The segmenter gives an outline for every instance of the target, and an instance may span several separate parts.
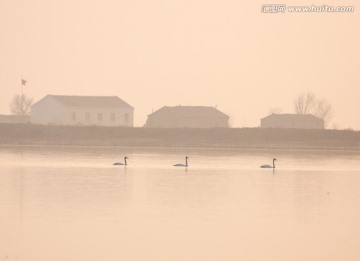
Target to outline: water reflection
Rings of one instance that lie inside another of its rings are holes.
[[[0,153],[0,217],[0,260],[162,260],[355,260],[360,254],[358,239],[360,235],[360,196],[359,153],[337,153],[265,151],[153,150],[110,148],[32,148],[1,148]],[[259,168],[259,164],[276,156],[279,160],[276,171]],[[187,168],[176,168],[172,166],[184,155],[191,155],[191,166]],[[132,163],[125,168],[111,164],[122,155],[129,155]]]

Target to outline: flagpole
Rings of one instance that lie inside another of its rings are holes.
[[[24,80],[24,78],[21,78],[21,114],[24,116],[26,112],[25,110],[24,112],[24,97],[23,88],[26,84],[26,82],[28,81]]]
[[[21,84],[21,113],[23,117],[24,113],[24,104],[23,97],[24,99],[23,94],[23,79],[22,77]]]

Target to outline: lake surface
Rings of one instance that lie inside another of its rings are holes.
[[[360,261],[360,152],[251,151],[212,149],[150,149],[65,147],[0,147],[0,260],[59,261],[165,260],[170,261],[261,260],[292,261],[297,260]],[[259,169],[261,164],[271,164],[273,156],[278,159],[276,169]],[[112,162],[121,161],[124,156],[129,156],[128,167],[112,166]],[[188,169],[172,167],[177,163],[184,163],[184,156],[190,156]]]

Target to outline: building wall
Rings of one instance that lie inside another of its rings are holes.
[[[49,124],[60,125],[64,125],[66,121],[65,112],[66,111],[64,105],[60,103],[56,100],[50,96],[47,96],[44,98],[39,102],[31,107],[31,123],[36,124],[43,124],[47,125]]]
[[[288,128],[309,129],[324,129],[324,124],[323,120],[314,118],[308,118],[302,117],[297,118],[295,117],[287,118],[267,117],[269,118],[265,118],[261,119],[261,127],[264,128]]]
[[[87,125],[110,126],[122,126],[133,127],[133,108],[75,108],[70,107],[66,109],[66,125]]]
[[[126,126],[133,127],[133,108],[94,108],[72,107],[67,107],[50,96],[48,96],[32,107],[31,122],[35,124],[42,124],[49,125],[47,124],[60,125],[88,125],[111,126]]]
[[[224,117],[225,118],[174,118],[168,117],[164,118],[164,117],[161,118],[153,116],[154,117],[149,117],[145,126],[147,127],[160,128],[227,128],[228,126],[228,118]]]

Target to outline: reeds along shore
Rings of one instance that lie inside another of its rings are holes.
[[[360,132],[348,130],[318,130],[284,129],[240,128],[206,129],[161,129],[139,128],[110,127],[88,126],[48,126],[28,124],[0,124],[0,145],[58,145],[81,146],[117,146],[140,147],[184,147],[207,148],[235,148],[258,149],[308,149],[331,150],[360,150]]]

